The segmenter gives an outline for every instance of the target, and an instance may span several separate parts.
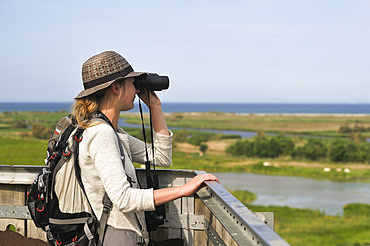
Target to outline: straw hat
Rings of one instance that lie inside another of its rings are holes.
[[[94,93],[98,91],[106,88],[116,81],[124,78],[135,77],[139,76],[143,74],[147,74],[147,72],[135,72],[131,66],[126,59],[116,52],[112,51],[106,51],[99,54],[93,56],[84,62],[82,66],[82,75],[84,90],[80,92],[78,96],[74,99],[79,99],[85,97]]]

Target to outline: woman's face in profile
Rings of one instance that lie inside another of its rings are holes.
[[[128,78],[125,80],[124,87],[123,85],[121,89],[122,91],[121,97],[119,101],[122,105],[122,107],[121,111],[126,111],[132,109],[134,106],[134,102],[136,94],[140,92],[140,91],[136,89],[133,82],[134,82],[134,78]]]

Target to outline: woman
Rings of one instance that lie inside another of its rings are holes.
[[[90,58],[83,64],[82,69],[83,84],[85,89],[75,99],[74,114],[79,124],[85,128],[80,146],[79,159],[82,180],[89,200],[96,216],[100,218],[103,209],[102,198],[106,191],[114,206],[109,214],[107,231],[102,245],[120,245],[111,240],[118,237],[118,241],[125,245],[136,245],[143,237],[146,245],[149,241],[145,221],[144,211],[154,211],[156,206],[196,192],[204,186],[204,181],[209,180],[218,181],[213,174],[198,175],[189,182],[182,186],[155,190],[151,189],[140,189],[136,176],[133,162],[142,163],[146,162],[145,147],[143,142],[129,135],[117,126],[120,112],[133,109],[135,96],[137,93],[145,104],[151,107],[154,133],[155,153],[155,164],[161,166],[169,166],[172,161],[172,132],[168,130],[159,98],[152,90],[150,94],[150,101],[145,92],[141,92],[134,87],[135,77],[146,74],[145,72],[135,72],[125,58],[113,51],[106,51]],[[101,112],[106,118],[107,124],[95,121],[91,119],[96,112]],[[122,164],[119,144],[122,144],[124,151],[124,162]],[[149,144],[149,157],[152,150]]]

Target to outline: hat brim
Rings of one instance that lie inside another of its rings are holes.
[[[93,87],[92,88],[81,91],[74,99],[80,99],[84,97],[88,96],[95,93],[96,92],[104,89],[108,87],[113,83],[116,81],[123,79],[134,77],[137,77],[144,74],[149,74],[146,72],[136,72],[134,71],[130,73],[123,77],[118,77],[113,80],[110,81]]]

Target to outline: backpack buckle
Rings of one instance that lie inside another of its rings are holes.
[[[137,241],[137,245],[139,245],[144,246],[145,245],[145,241],[142,236],[138,236]]]
[[[45,228],[46,232],[47,240],[49,241],[53,241],[54,239],[54,237],[51,232],[50,227],[48,224]]]
[[[108,201],[104,201],[106,202],[103,202],[103,212],[108,213],[109,213],[109,212],[112,208],[112,202]]]

